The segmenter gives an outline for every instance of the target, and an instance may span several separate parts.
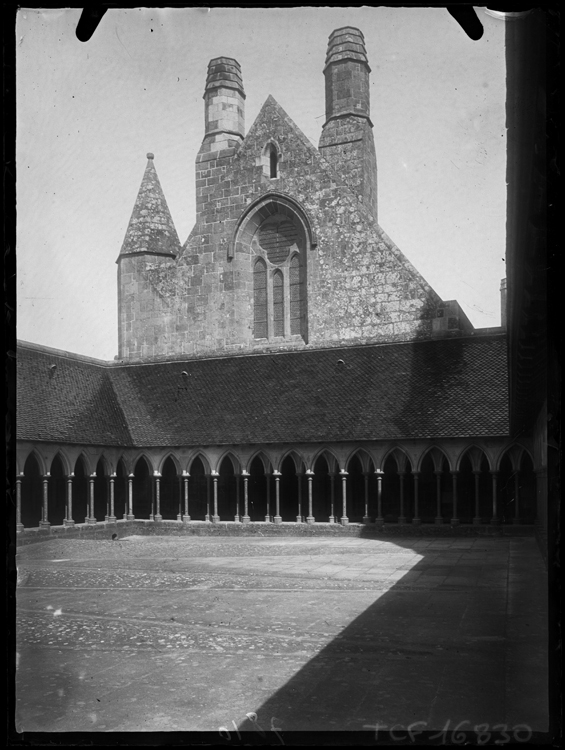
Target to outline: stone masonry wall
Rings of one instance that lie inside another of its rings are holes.
[[[352,188],[347,185],[270,96],[241,146],[215,151],[201,150],[196,160],[197,222],[178,260],[129,258],[122,269],[120,314],[126,316],[122,351],[124,359],[146,359],[186,355],[224,355],[230,353],[406,340],[431,336],[431,321],[440,299],[377,224],[372,211]],[[239,218],[252,201],[271,192],[297,200],[309,218],[317,239],[316,247],[307,251],[308,343],[297,339],[267,343],[253,339],[253,258],[249,247],[229,256]],[[278,176],[272,180],[263,173],[262,152],[269,139],[277,143],[280,153]],[[371,153],[360,157],[372,160]]]

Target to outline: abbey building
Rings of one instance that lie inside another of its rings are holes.
[[[18,351],[18,529],[134,521],[192,523],[468,524],[533,523],[538,462],[529,436],[510,439],[505,314],[502,327],[475,330],[456,301],[441,299],[378,224],[377,164],[370,111],[370,68],[361,31],[347,26],[330,34],[325,64],[326,117],[317,150],[270,95],[246,133],[244,80],[237,60],[222,57],[210,60],[204,91],[205,128],[196,161],[196,223],[187,240],[181,244],[158,179],[154,155],[150,153],[118,261],[119,354],[114,362],[105,362],[21,342]]]

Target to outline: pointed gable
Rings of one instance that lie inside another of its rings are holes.
[[[176,257],[180,251],[180,243],[153,161],[153,154],[147,154],[148,161],[119,256],[143,253]]]

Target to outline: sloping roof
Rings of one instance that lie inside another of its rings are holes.
[[[127,421],[115,395],[110,377],[111,368],[63,353],[24,345],[17,348],[17,403],[16,422],[18,439],[101,445],[131,445],[131,439],[127,426]]]
[[[148,161],[122,246],[120,256],[138,253],[148,253],[175,256],[180,253],[180,243],[153,161],[153,154],[148,153]]]
[[[487,336],[392,344],[141,364],[97,364],[52,355],[25,347],[18,354],[18,438],[144,447],[252,443],[288,443],[355,440],[496,436],[508,434],[506,336]],[[56,375],[49,377],[50,363],[57,363]]]

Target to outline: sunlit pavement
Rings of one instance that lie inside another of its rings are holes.
[[[533,537],[413,539],[308,538],[136,537],[115,540],[51,540],[18,549],[18,612],[17,729],[26,732],[108,731],[212,731],[225,738],[239,730],[277,729],[282,739],[286,730],[362,730],[371,727],[393,727],[398,738],[423,729],[506,725],[511,733],[547,730],[546,573]]]

